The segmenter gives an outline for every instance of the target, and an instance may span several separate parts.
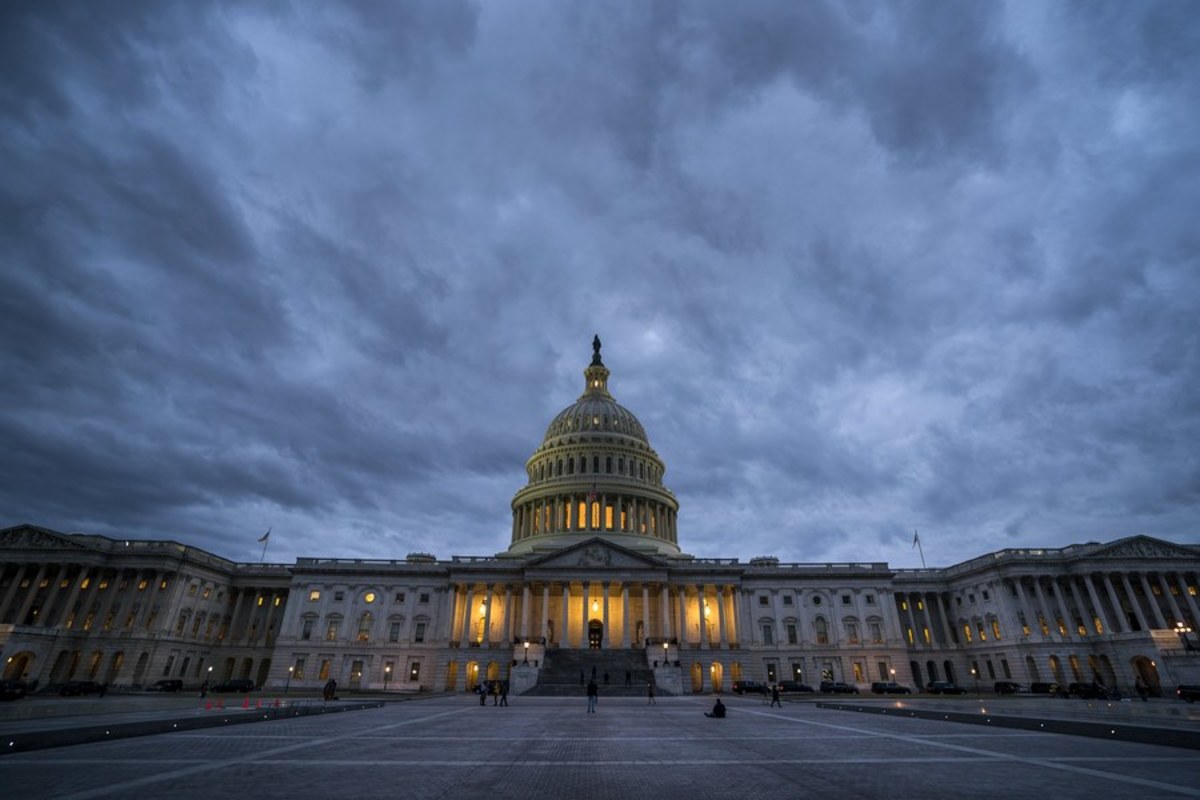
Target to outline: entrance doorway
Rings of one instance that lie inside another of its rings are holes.
[[[589,649],[597,650],[601,648],[603,637],[603,624],[598,620],[590,620],[588,627],[588,645]]]

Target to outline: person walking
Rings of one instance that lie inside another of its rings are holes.
[[[499,706],[508,706],[508,681],[501,681],[499,685]]]
[[[780,699],[780,692],[778,684],[773,684],[771,688],[771,707],[782,707]]]
[[[587,698],[588,702],[587,713],[596,713],[596,708],[598,700],[598,687],[594,679],[587,684]]]
[[[1148,702],[1149,687],[1140,675],[1137,675],[1135,683],[1135,690],[1138,695],[1144,702]]]
[[[647,686],[648,700],[648,704],[656,704],[655,692],[654,683],[650,682]]]

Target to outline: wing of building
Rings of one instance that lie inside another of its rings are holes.
[[[513,692],[578,693],[585,676],[610,683],[609,693],[642,693],[651,681],[664,694],[729,690],[739,681],[867,684],[892,680],[918,688],[939,680],[991,688],[996,681],[1098,683],[1130,692],[1139,678],[1150,688],[1200,680],[1198,584],[1200,549],[1140,536],[1060,548],[1000,550],[945,569],[901,570],[882,563],[782,563],[774,558],[694,558],[680,550],[677,500],[663,482],[666,469],[638,419],[611,396],[597,339],[580,398],[554,417],[526,465],[527,483],[513,496],[511,546],[497,555],[441,559],[421,553],[394,560],[300,558],[291,564],[239,564],[175,541],[118,540],[20,525],[0,530],[0,643],[5,675],[49,687],[70,679],[90,679],[116,686],[148,687],[164,679],[181,679],[187,687],[245,677],[266,688],[316,689],[332,678],[345,691],[465,691],[485,680],[507,680]]]

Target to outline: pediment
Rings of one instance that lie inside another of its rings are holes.
[[[665,564],[652,556],[636,552],[596,537],[586,541],[565,547],[560,550],[533,559],[527,564],[527,568],[576,569],[600,569],[661,568]]]
[[[1200,555],[1195,550],[1172,543],[1146,536],[1135,536],[1112,543],[1087,554],[1086,558],[1121,559],[1145,559],[1196,560]]]
[[[9,549],[58,550],[90,550],[85,546],[80,544],[61,534],[56,533],[47,529],[25,524],[0,530],[0,548]]]

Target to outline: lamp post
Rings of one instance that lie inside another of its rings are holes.
[[[971,671],[975,684],[976,692],[978,696],[979,693],[979,679],[978,670],[972,666]]]
[[[890,675],[890,679],[892,683],[896,683],[895,682],[896,671],[895,668],[890,668],[889,671]]]
[[[289,692],[290,687],[290,683],[295,667],[289,665],[287,679],[285,685],[285,695]]]
[[[388,688],[388,684],[390,679],[390,675],[392,670],[392,664],[385,665],[384,676],[384,690],[386,694]]]
[[[529,642],[525,640],[524,645],[524,664],[527,665],[528,663],[528,658]]]
[[[663,644],[664,654],[663,665],[666,666],[667,664],[667,660],[669,652],[669,645],[665,640]]]

